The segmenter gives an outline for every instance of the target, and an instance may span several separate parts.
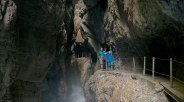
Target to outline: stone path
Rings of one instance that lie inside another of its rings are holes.
[[[166,90],[164,90],[166,93],[167,94],[172,97],[172,98],[178,102],[184,102],[184,84],[181,83],[174,80],[173,84],[173,88],[170,87],[170,84],[169,79],[163,78],[164,77],[155,76],[155,79],[153,80],[151,75],[147,75],[143,76],[142,74],[138,73],[136,73],[136,75],[140,76],[140,77],[148,80],[154,82],[161,84],[164,88]],[[133,73],[129,71],[125,71],[126,73],[130,73],[135,74]]]

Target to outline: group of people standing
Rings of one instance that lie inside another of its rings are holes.
[[[107,69],[112,70],[113,68],[113,58],[112,51],[107,51],[105,47],[104,50],[102,47],[98,53],[98,57],[101,69]]]

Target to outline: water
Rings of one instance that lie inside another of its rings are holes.
[[[81,85],[77,83],[78,84],[72,84],[72,93],[70,94],[68,99],[70,99],[67,101],[72,102],[85,102],[85,100],[82,86]]]
[[[80,79],[80,74],[76,72],[78,71],[74,70],[73,71],[71,78],[71,83],[70,81],[71,85],[71,89],[72,87],[71,91],[72,90],[68,97],[68,101],[66,102],[85,102],[85,99],[82,85]]]

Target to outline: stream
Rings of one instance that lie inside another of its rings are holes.
[[[85,102],[85,98],[82,85],[80,80],[80,76],[78,72],[77,74],[77,71],[73,70],[73,73],[71,77],[72,77],[70,84],[71,82],[71,88],[72,92],[69,94],[67,102]]]

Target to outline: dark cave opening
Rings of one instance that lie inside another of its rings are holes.
[[[169,59],[169,49],[166,43],[163,38],[159,37],[158,38],[154,38],[152,41],[152,42],[149,46],[150,52],[149,50],[150,54],[150,58],[154,57],[156,58],[155,61],[155,71],[169,75],[169,69],[168,71],[169,67],[169,60],[161,60],[164,59]],[[152,58],[151,60],[147,60],[149,61],[147,62],[151,64],[151,66],[148,67],[152,68]],[[159,58],[161,59],[156,59]]]
[[[99,3],[101,7],[102,7],[105,11],[108,5],[108,1],[106,0],[100,0]]]
[[[182,62],[184,58],[182,58],[184,49],[184,37],[182,36],[182,32],[177,30],[175,27],[169,25],[169,26],[158,31],[151,37],[153,38],[149,38],[149,42],[148,46],[149,56],[147,57],[151,58],[147,60],[148,65],[146,66],[150,69],[152,69],[152,57],[155,57],[155,71],[156,71],[163,74],[169,75],[170,73],[170,63],[169,59],[171,58],[174,60],[178,60]],[[183,68],[181,67],[182,65],[173,61],[172,60],[173,64],[173,75],[178,77],[178,78],[182,79],[182,76],[178,76],[178,71],[181,72],[182,72]],[[180,71],[177,69],[180,68]]]
[[[159,30],[154,33],[150,39],[149,49],[150,56],[157,56],[161,58],[169,58],[182,59],[184,59],[179,57],[183,56],[184,46],[184,36],[182,36],[183,32],[179,31],[179,29],[175,27],[177,24],[175,26],[173,25],[167,25],[166,27]]]
[[[102,45],[101,43],[101,47],[104,49],[105,47],[107,51],[110,51],[110,47],[107,43],[103,43]]]
[[[74,48],[75,56],[76,58],[85,57],[90,57],[91,54],[90,49],[89,49],[85,46],[80,43],[78,45],[77,43],[75,47]]]

